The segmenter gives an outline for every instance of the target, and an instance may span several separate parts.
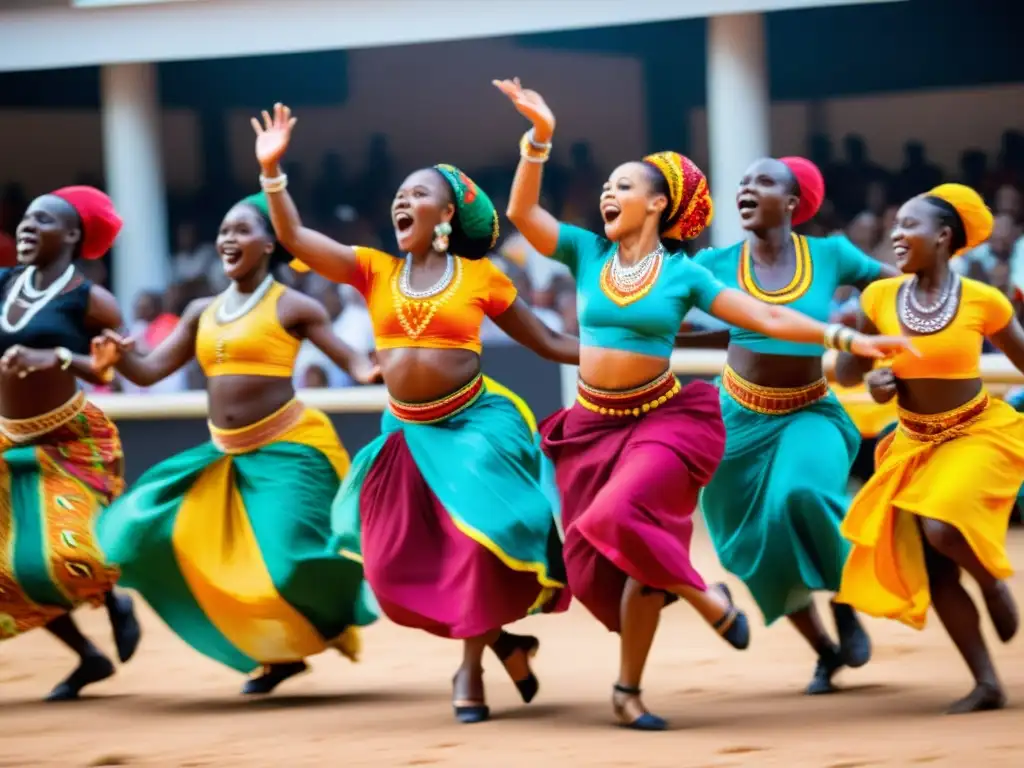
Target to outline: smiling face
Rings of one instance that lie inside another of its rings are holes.
[[[600,199],[600,210],[604,223],[605,235],[610,241],[619,242],[627,235],[640,231],[652,218],[657,222],[668,205],[668,198],[664,191],[656,188],[656,170],[640,162],[628,162],[616,168],[605,183]]]
[[[451,222],[455,212],[450,188],[440,173],[432,169],[420,169],[407,178],[396,193],[391,210],[392,220],[399,249],[404,252],[421,255],[431,250],[435,227],[443,222]]]
[[[736,200],[743,229],[747,231],[762,231],[782,226],[796,208],[799,200],[792,174],[785,164],[775,159],[765,158],[754,162],[746,171],[741,179]]]
[[[233,281],[237,281],[249,275],[255,270],[265,265],[275,247],[275,240],[263,217],[257,209],[246,203],[239,203],[229,210],[221,223],[216,242],[216,247],[226,276]]]
[[[897,266],[906,274],[923,272],[933,268],[940,258],[948,259],[956,245],[952,228],[943,220],[942,213],[935,205],[922,197],[916,197],[905,203],[898,211],[892,233],[893,251]]]
[[[47,266],[81,239],[81,227],[78,215],[74,208],[63,199],[52,195],[44,195],[32,201],[17,228],[16,233],[17,257],[19,264],[35,266],[40,269]]]

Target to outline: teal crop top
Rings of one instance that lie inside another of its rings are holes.
[[[766,291],[757,286],[751,257],[746,253],[745,241],[722,249],[706,249],[694,256],[695,261],[709,270],[721,282],[769,303],[785,306],[822,322],[828,322],[832,298],[838,287],[873,281],[880,276],[881,263],[861,251],[842,235],[823,238],[810,238],[794,235],[797,251],[797,268],[790,284],[776,291]],[[821,356],[825,350],[822,345],[797,343],[770,338],[756,332],[732,326],[730,330],[730,343],[764,354],[803,356]]]
[[[568,267],[577,281],[577,298],[581,345],[626,351],[666,358],[670,356],[684,315],[695,306],[708,313],[712,303],[724,287],[708,270],[695,264],[685,253],[666,253],[659,274],[648,294],[621,307],[602,289],[600,281],[602,269],[615,252],[616,244],[591,232],[571,225],[561,224],[554,258]]]

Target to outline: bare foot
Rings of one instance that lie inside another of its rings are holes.
[[[965,697],[957,701],[947,710],[947,714],[960,714],[1001,709],[1006,706],[1006,698],[1004,692],[998,684],[988,683],[980,683]]]

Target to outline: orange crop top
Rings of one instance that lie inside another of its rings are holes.
[[[911,337],[920,357],[903,351],[889,362],[894,373],[900,379],[967,379],[980,377],[980,358],[984,339],[1004,329],[1013,317],[1014,313],[1011,303],[998,289],[968,278],[962,278],[960,304],[955,316],[949,325],[934,334]],[[897,303],[899,287],[911,276],[902,275],[873,282],[861,294],[861,307],[866,317],[871,320],[880,333],[887,335],[900,335],[905,333],[899,322]]]
[[[196,357],[206,377],[241,375],[291,378],[301,342],[286,330],[278,320],[277,303],[287,288],[275,281],[264,297],[246,314],[234,321],[222,324],[216,317],[217,308],[223,300],[223,296],[216,297],[200,316],[196,339]]]
[[[410,299],[401,293],[398,282],[405,260],[371,248],[356,247],[358,274],[351,283],[366,299],[373,326],[377,349],[411,347],[445,349],[467,349],[479,354],[481,350],[480,329],[485,315],[493,318],[507,310],[517,298],[517,291],[511,279],[488,259],[471,260],[455,256],[455,274],[447,288],[435,296],[425,299]]]

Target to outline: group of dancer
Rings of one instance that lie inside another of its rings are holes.
[[[451,164],[417,170],[401,184],[390,210],[400,255],[340,243],[303,226],[280,167],[296,121],[283,104],[253,121],[262,192],[235,205],[223,218],[216,245],[231,286],[218,297],[192,302],[173,333],[147,355],[135,351],[111,294],[83,279],[72,259],[102,256],[117,236],[121,222],[105,194],[85,187],[61,190],[33,201],[17,231],[19,267],[0,273],[0,505],[0,638],[45,626],[79,655],[80,665],[50,696],[68,700],[115,668],[75,627],[70,611],[86,602],[106,603],[122,663],[141,641],[131,601],[115,584],[134,588],[178,636],[202,654],[250,676],[242,693],[265,694],[306,669],[306,658],[330,648],[355,661],[361,649],[359,630],[380,617],[462,643],[463,657],[451,683],[456,720],[472,724],[490,718],[483,681],[484,654],[493,651],[526,704],[540,689],[530,665],[540,641],[504,628],[530,614],[563,612],[574,595],[621,643],[611,705],[618,723],[641,731],[667,728],[641,701],[642,677],[662,609],[682,598],[734,649],[750,646],[750,622],[724,584],[707,584],[689,556],[694,512],[700,504],[722,565],[746,584],[768,625],[785,615],[818,655],[808,694],[829,693],[836,671],[868,663],[872,645],[856,613],[893,618],[920,629],[931,602],[975,677],[975,689],[953,712],[1000,707],[1006,698],[980,633],[978,612],[959,582],[961,568],[977,580],[1000,639],[1007,643],[1018,627],[1005,544],[1010,511],[1024,478],[1024,417],[985,393],[977,370],[982,336],[990,338],[1024,369],[1024,334],[1001,294],[948,270],[949,257],[988,238],[993,218],[974,191],[948,184],[903,205],[894,237],[903,275],[863,255],[843,238],[804,238],[791,229],[814,216],[825,195],[821,173],[800,157],[758,160],[743,177],[736,200],[747,237],[739,244],[686,257],[681,244],[704,231],[714,214],[707,180],[694,163],[670,151],[616,167],[600,194],[603,234],[561,223],[539,205],[543,167],[551,152],[556,119],[538,94],[509,79],[494,84],[533,126],[523,135],[507,216],[534,248],[571,269],[580,299],[579,339],[549,330],[518,296],[510,279],[486,258],[498,239],[498,214],[487,193]],[[124,492],[118,431],[78,389],[74,379],[107,383],[116,372],[143,386],[166,377],[196,357],[208,378],[210,441],[154,466]],[[297,350],[305,338],[362,383],[383,379],[389,398],[380,434],[350,460],[326,416],[298,402],[291,381]],[[538,423],[525,402],[480,371],[480,327],[485,316],[541,357],[580,367],[577,402]],[[876,400],[898,399],[900,428],[879,444],[877,472],[850,505],[844,489],[860,437],[829,388],[821,362],[826,348],[839,352],[835,375],[847,386],[865,380]],[[283,263],[356,288],[366,298],[376,338],[376,364],[338,340],[321,306],[275,281],[272,269]],[[669,366],[681,319],[694,306],[729,323],[727,365],[719,381],[679,383]],[[863,289],[859,328],[826,323],[830,298],[841,284]],[[836,639],[824,628],[811,595],[832,592]],[[971,465],[971,483],[951,467]]]

